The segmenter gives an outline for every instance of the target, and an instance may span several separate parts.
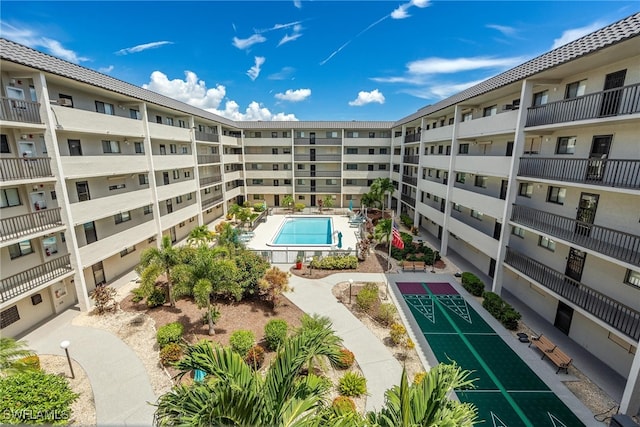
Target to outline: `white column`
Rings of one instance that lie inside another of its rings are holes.
[[[628,377],[621,401],[620,405],[619,412],[631,416],[638,414],[640,411],[640,350],[640,341],[636,346],[636,351]]]
[[[447,174],[447,185],[445,205],[445,209],[443,215],[443,226],[441,242],[440,253],[442,256],[446,256],[448,249],[448,239],[449,235],[448,231],[449,219],[451,215],[452,204],[451,202],[455,180],[455,162],[459,144],[457,135],[461,116],[461,107],[459,104],[455,106],[454,113],[454,122],[452,131],[450,157],[449,166]]]
[[[198,225],[200,226],[204,225],[204,221],[203,217],[202,208],[200,186],[200,179],[198,159],[198,147],[196,135],[196,129],[194,117],[190,115],[189,120],[189,124],[191,131],[192,153],[194,161],[194,175],[196,191],[196,203],[198,206]]]
[[[141,118],[143,126],[144,144],[144,150],[149,172],[149,183],[152,199],[152,205],[154,220],[156,227],[156,246],[160,248],[163,234],[161,223],[159,202],[157,192],[157,186],[151,141],[149,127],[148,112],[146,103],[141,105]]]

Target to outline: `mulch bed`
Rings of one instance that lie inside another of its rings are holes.
[[[387,258],[377,254],[371,254],[364,260],[366,261],[359,262],[357,269],[336,270],[326,270],[312,269],[312,272],[305,263],[300,270],[293,267],[290,269],[290,273],[297,276],[313,279],[317,279],[326,277],[336,273],[347,273],[351,272],[368,273],[384,273],[387,269]]]

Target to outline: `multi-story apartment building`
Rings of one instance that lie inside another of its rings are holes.
[[[432,234],[442,255],[454,250],[494,280],[490,288],[499,293],[504,288],[617,372],[628,379],[620,410],[635,414],[640,408],[640,173],[640,14],[636,14],[534,59],[395,122],[235,122],[9,41],[0,39],[1,130],[0,191],[2,196],[0,228],[0,305],[2,334],[16,335],[78,302],[83,311],[90,307],[88,295],[97,284],[108,283],[135,267],[141,251],[168,235],[175,241],[184,238],[195,225],[207,224],[224,215],[230,203],[262,201],[279,207],[285,194],[311,207],[329,195],[337,206],[356,205],[376,177],[390,177],[397,186],[391,202],[395,210],[412,216],[423,232]]]

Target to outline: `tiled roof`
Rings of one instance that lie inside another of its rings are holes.
[[[398,126],[465,101],[474,97],[527,78],[539,73],[617,43],[640,35],[640,12],[626,18],[532,59],[522,64],[434,104],[422,108],[415,113],[399,120],[394,123],[394,127]]]

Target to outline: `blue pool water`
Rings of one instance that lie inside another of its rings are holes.
[[[332,245],[332,223],[331,218],[300,217],[298,218],[289,218],[285,219],[272,243],[274,245]]]

